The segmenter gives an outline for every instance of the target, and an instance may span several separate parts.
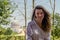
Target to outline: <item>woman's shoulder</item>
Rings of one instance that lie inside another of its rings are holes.
[[[34,21],[31,21],[27,24],[30,25],[34,25]]]

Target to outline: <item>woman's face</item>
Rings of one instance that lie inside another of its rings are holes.
[[[37,19],[40,20],[38,19],[43,20],[44,16],[44,13],[42,9],[36,9],[35,12],[36,19]]]

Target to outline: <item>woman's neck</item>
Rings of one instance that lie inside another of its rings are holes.
[[[35,20],[39,27],[43,26],[42,25],[42,20],[39,20],[35,19]]]

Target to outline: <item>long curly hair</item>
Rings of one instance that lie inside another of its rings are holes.
[[[46,32],[49,32],[51,28],[51,23],[50,19],[51,21],[50,17],[50,13],[42,6],[38,5],[39,6],[36,6],[33,12],[32,19],[33,20],[35,16],[35,13],[36,9],[42,9],[44,13],[44,17],[42,21],[42,25],[41,29]]]

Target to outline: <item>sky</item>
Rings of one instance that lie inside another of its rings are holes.
[[[13,17],[12,16],[11,21],[15,19],[12,18],[14,18],[19,21],[20,25],[23,26],[24,26],[25,21],[24,20],[24,16],[23,17],[22,12],[24,14],[25,10],[24,12],[24,0],[12,0],[10,1],[15,2],[18,6],[18,7],[14,12],[12,15]],[[26,0],[27,7],[26,5],[27,12],[26,10],[27,14],[27,25],[30,20],[31,22],[32,11],[33,13],[32,4],[32,0]],[[40,5],[44,6],[51,14],[52,12],[52,10],[50,5],[49,0],[35,0],[35,6]],[[56,5],[55,13],[60,13],[60,9],[59,11],[60,7],[60,3],[59,5],[60,1],[60,0],[56,0],[56,4],[55,7]],[[53,0],[52,0],[52,2],[53,4]],[[52,6],[53,6],[53,5],[52,4]]]

